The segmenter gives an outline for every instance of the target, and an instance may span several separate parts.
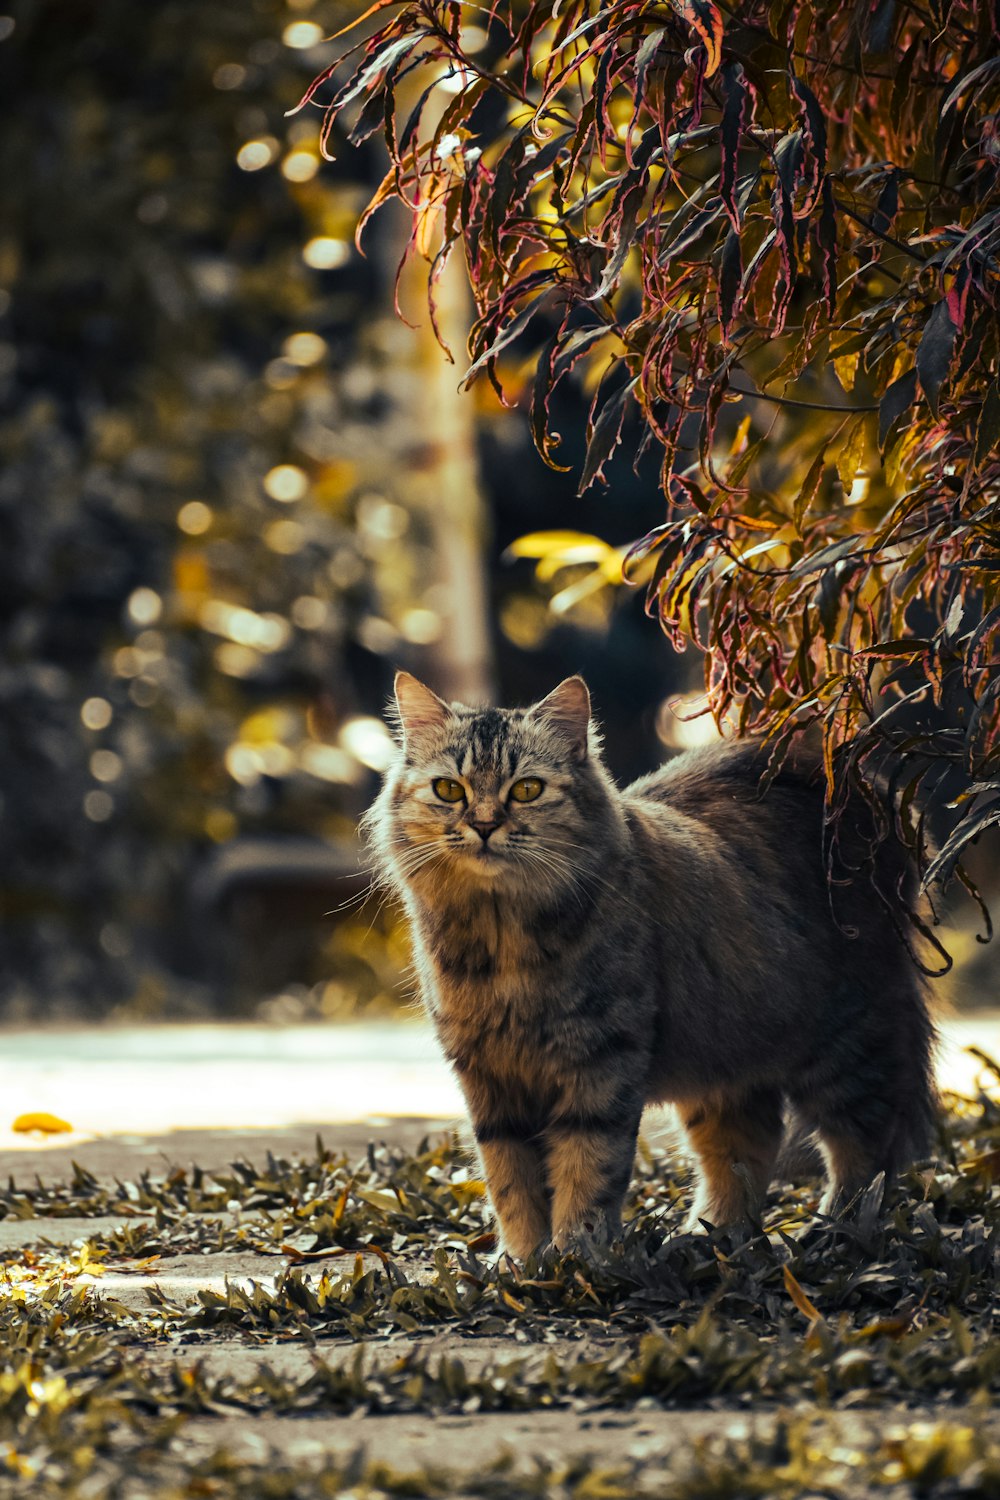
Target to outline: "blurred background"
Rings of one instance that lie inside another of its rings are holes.
[[[357,8],[302,0],[179,0],[148,7],[112,0],[29,0],[0,19],[0,90],[7,106],[0,169],[0,680],[2,813],[0,1016],[4,1021],[155,1020],[221,1015],[287,1020],[333,1018],[395,1003],[405,944],[393,912],[329,913],[361,889],[354,832],[389,749],[381,718],[395,667],[406,666],[448,695],[526,702],[577,669],[587,673],[620,776],[642,773],[662,756],[663,700],[697,672],[643,617],[641,596],[599,584],[600,543],[551,560],[503,557],[524,534],[563,528],[625,544],[661,519],[654,472],[639,479],[622,463],[612,495],[576,500],[576,476],[551,473],[533,451],[525,409],[504,410],[485,380],[466,396],[431,333],[417,285],[400,290],[410,327],[393,312],[395,271],[407,229],[390,207],[370,227],[363,259],[352,246],[357,216],[385,171],[378,138],[359,150],[334,142],[337,162],[320,164],[317,112],[284,117],[332,51],[322,40]],[[460,361],[468,308],[460,279],[442,288],[442,320]],[[560,417],[572,463],[587,413],[583,394]]]
[[[467,306],[460,278],[442,285],[441,322],[458,361],[449,365],[429,329],[419,286],[403,278],[396,317],[393,280],[408,229],[391,204],[371,224],[364,259],[352,245],[358,215],[385,171],[379,137],[320,163],[317,111],[285,116],[333,51],[323,40],[358,9],[332,0],[160,0],[24,0],[0,20],[0,477],[0,841],[0,1020],[9,1026],[103,1020],[129,1023],[221,1019],[308,1023],[387,1015],[404,999],[405,938],[395,912],[374,902],[335,910],[363,891],[354,831],[390,751],[382,716],[395,668],[403,665],[449,696],[525,703],[577,670],[590,682],[616,776],[631,779],[704,730],[673,717],[667,702],[698,688],[700,663],[672,652],[634,593],[609,583],[617,549],[663,518],[655,470],[616,460],[610,489],[576,498],[577,474],[548,471],[532,448],[515,344],[502,375],[516,403],[505,410],[486,381],[458,395]],[[961,1004],[996,1004],[996,959],[967,929],[955,936]],[[556,419],[568,464],[580,459],[588,396],[565,385]]]

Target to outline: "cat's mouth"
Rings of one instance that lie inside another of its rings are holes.
[[[464,848],[463,853],[470,864],[482,873],[491,872],[498,872],[507,862],[504,852],[499,848],[494,848],[487,844],[483,844],[478,849]]]

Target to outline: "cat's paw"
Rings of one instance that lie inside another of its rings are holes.
[[[511,1262],[522,1268],[532,1258],[540,1258],[550,1247],[550,1241],[543,1240],[536,1244],[505,1237],[498,1239],[493,1250],[486,1258],[502,1269],[505,1262]]]
[[[681,1232],[687,1234],[703,1234],[710,1233],[713,1227],[708,1215],[707,1208],[696,1207],[691,1209],[683,1223]]]
[[[562,1255],[572,1254],[584,1259],[592,1259],[608,1246],[614,1235],[614,1230],[604,1217],[595,1216],[556,1228],[552,1241],[552,1248]]]

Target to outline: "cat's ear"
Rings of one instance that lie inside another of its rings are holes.
[[[452,716],[450,707],[430,689],[412,675],[404,671],[398,671],[394,683],[394,693],[399,722],[406,746],[412,749],[426,735],[445,726]]]
[[[566,679],[542,700],[531,709],[531,716],[541,720],[569,744],[574,758],[581,761],[586,760],[591,709],[589,692],[583,678],[577,675]]]

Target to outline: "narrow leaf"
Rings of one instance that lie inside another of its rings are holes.
[[[978,469],[1000,442],[1000,386],[994,383],[988,390],[980,410],[975,439],[974,466]]]
[[[821,484],[826,461],[826,446],[819,451],[810,466],[793,506],[793,519],[796,530],[801,533],[802,523],[809,508],[815,499]]]
[[[855,479],[862,465],[867,445],[867,419],[865,414],[859,414],[849,425],[843,442],[836,458],[837,468],[845,499],[849,496]]]
[[[940,106],[940,114],[943,118],[954,106],[960,97],[976,82],[1000,68],[1000,57],[993,57],[980,64],[969,73],[960,78],[955,84]]]
[[[810,1299],[794,1276],[788,1266],[784,1265],[782,1269],[784,1286],[796,1308],[812,1323],[822,1320],[822,1314]]]
[[[945,883],[951,876],[965,847],[988,828],[1000,825],[1000,801],[993,801],[960,822],[927,868],[921,883],[924,890],[936,882]]]
[[[712,0],[671,0],[672,9],[681,16],[700,39],[705,49],[707,60],[704,77],[709,79],[718,71],[721,61],[721,50],[723,35],[723,24],[720,12]]]
[[[741,244],[739,234],[735,229],[731,229],[724,243],[721,257],[719,273],[719,301],[721,330],[724,339],[728,340],[734,317],[739,303],[742,274]]]
[[[858,533],[836,542],[831,543],[804,557],[790,570],[789,576],[793,578],[803,577],[820,570],[831,570],[835,564],[841,561],[854,551],[860,538]]]
[[[792,77],[792,87],[802,106],[804,126],[815,158],[817,179],[825,175],[827,154],[827,138],[826,123],[818,101],[815,95],[805,82],[796,77]]]
[[[888,233],[898,211],[899,202],[898,181],[898,173],[892,170],[887,179],[877,202],[872,218],[872,226],[878,234],[883,235]]]
[[[491,363],[498,353],[512,342],[523,332],[550,294],[551,289],[547,288],[535,296],[504,328],[484,351],[479,355],[468,369],[461,384],[463,389],[467,389],[487,364]]]
[[[627,382],[605,402],[596,423],[588,447],[584,468],[578,492],[581,496],[595,480],[604,478],[603,469],[620,440],[622,426],[627,401],[638,381],[634,378]]]
[[[821,189],[821,209],[816,232],[820,251],[821,273],[824,293],[830,316],[835,312],[838,287],[837,282],[837,246],[835,204],[831,183],[828,176],[824,176]]]
[[[735,231],[740,229],[740,216],[736,193],[738,154],[742,134],[747,122],[748,108],[748,95],[744,71],[741,65],[735,64],[726,68],[724,75],[726,95],[721,124],[720,141],[720,169],[719,192]]]
[[[913,369],[901,376],[890,385],[883,396],[879,408],[879,450],[884,453],[888,437],[897,420],[912,406],[916,392],[917,371]]]
[[[942,299],[935,307],[924,330],[916,355],[916,367],[920,382],[933,416],[937,420],[938,414],[940,389],[947,376],[954,351],[956,332],[947,299]]]
[[[534,442],[537,450],[549,467],[560,472],[568,472],[568,466],[560,464],[554,456],[554,451],[561,442],[560,434],[550,431],[548,424],[550,401],[555,384],[554,363],[563,333],[561,329],[546,342],[539,356],[532,392],[530,418]]]

